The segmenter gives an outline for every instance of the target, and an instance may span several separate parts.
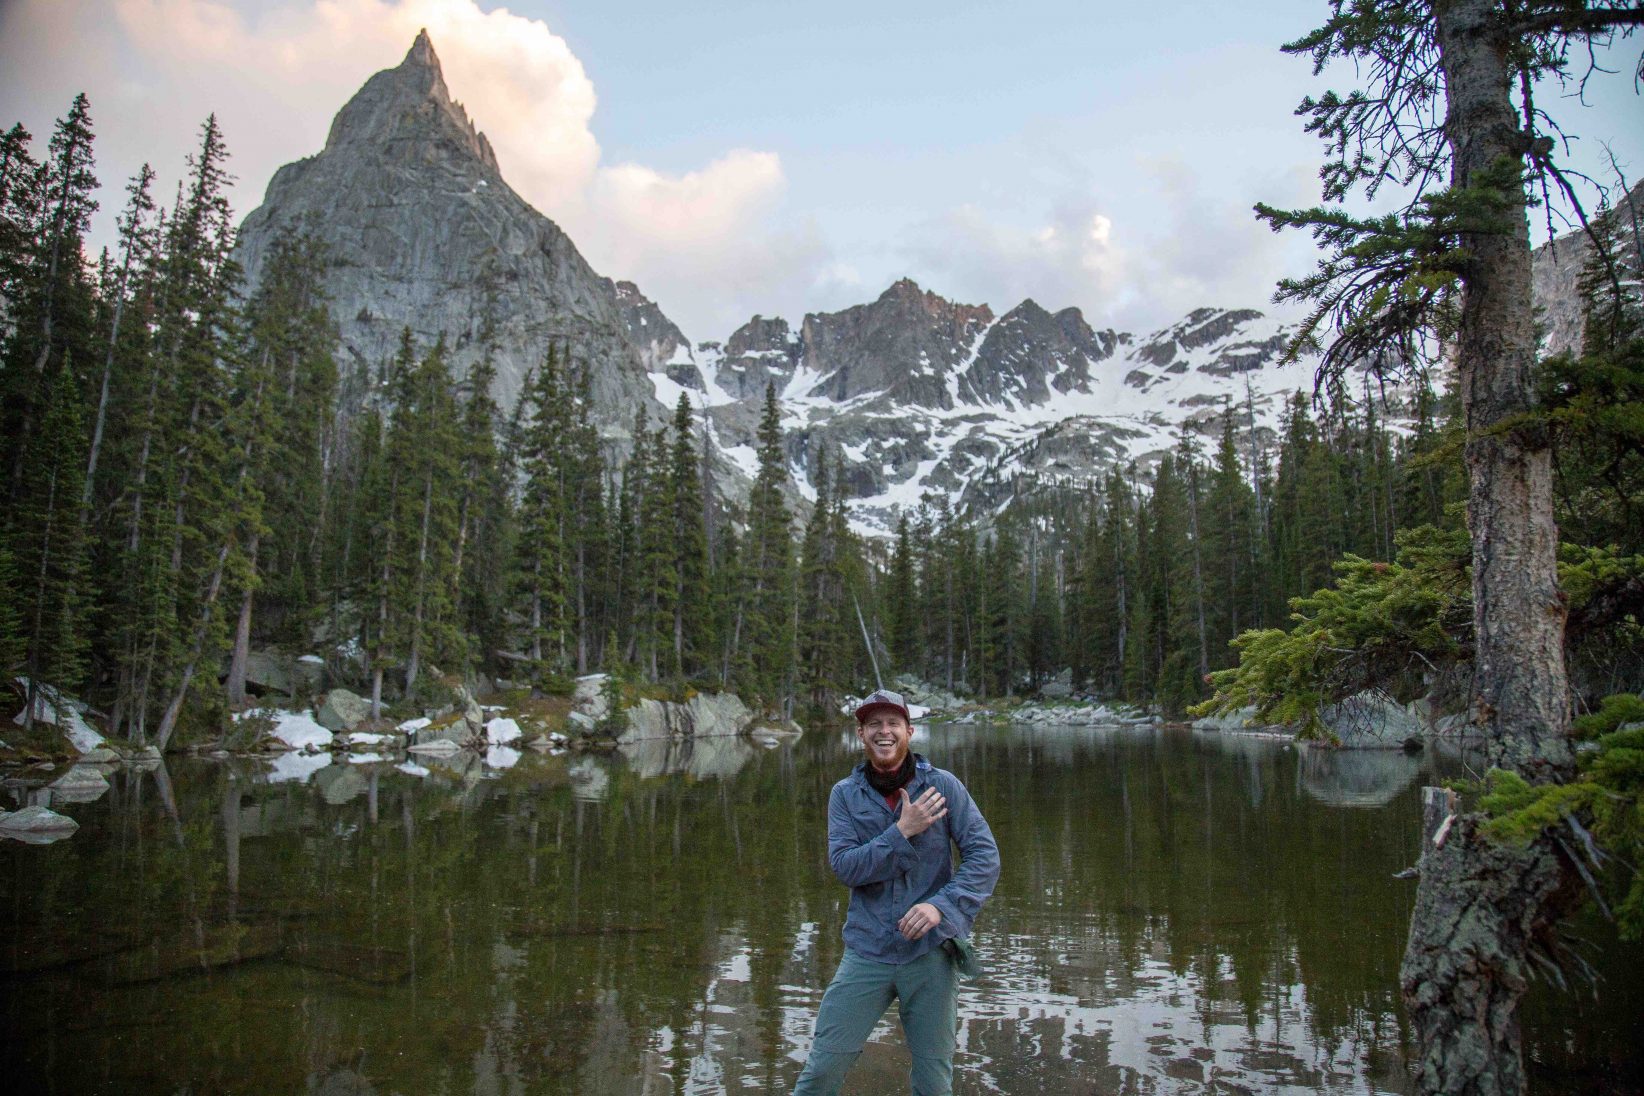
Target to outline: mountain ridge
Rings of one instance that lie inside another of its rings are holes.
[[[859,528],[882,533],[925,495],[994,508],[1028,482],[1090,480],[1110,468],[1149,463],[1184,435],[1214,436],[1223,415],[1237,408],[1247,458],[1270,444],[1290,393],[1313,389],[1314,358],[1285,358],[1292,328],[1252,308],[1201,308],[1146,335],[1092,327],[1077,307],[1048,308],[1029,297],[1006,311],[948,299],[904,276],[870,301],[799,318],[756,315],[722,339],[694,343],[636,284],[596,273],[562,229],[509,188],[489,141],[449,92],[431,39],[424,30],[398,66],[373,74],[337,113],[322,151],[277,170],[263,203],[243,220],[238,254],[251,285],[279,233],[310,225],[333,249],[326,284],[348,361],[368,373],[391,355],[407,325],[423,344],[446,335],[454,374],[478,356],[482,319],[489,311],[497,334],[497,399],[508,409],[551,344],[590,366],[596,421],[619,459],[637,406],[661,420],[683,394],[704,414],[711,449],[723,458],[722,491],[741,496],[754,473],[754,436],[768,385],[778,392],[797,494],[807,499],[824,453],[837,453]],[[1537,284],[1545,301],[1559,283],[1538,251]],[[1562,339],[1569,340],[1569,301],[1556,301]],[[1398,389],[1383,418],[1399,421]],[[1580,258],[1555,255],[1566,272]]]

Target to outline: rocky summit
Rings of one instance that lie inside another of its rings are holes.
[[[617,285],[593,272],[567,234],[508,187],[489,142],[449,94],[432,41],[420,33],[399,67],[374,74],[336,116],[322,152],[278,169],[261,204],[239,229],[238,257],[252,286],[280,233],[305,228],[325,240],[330,256],[325,286],[341,336],[344,358],[369,376],[391,357],[406,326],[424,347],[445,335],[453,370],[462,374],[478,355],[481,328],[488,314],[495,328],[496,396],[506,408],[516,401],[526,376],[553,343],[569,349],[574,360],[595,363],[591,388],[608,434],[620,436],[636,407],[655,401],[647,370],[656,367],[627,336],[630,324]]]

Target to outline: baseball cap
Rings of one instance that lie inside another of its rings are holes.
[[[887,707],[898,711],[907,722],[912,722],[910,713],[902,695],[894,691],[880,689],[871,693],[859,702],[854,713],[858,723],[862,722],[873,709]]]

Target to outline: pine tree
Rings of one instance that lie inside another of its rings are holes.
[[[481,323],[479,352],[468,373],[460,420],[457,532],[451,550],[457,593],[457,618],[464,632],[475,637],[481,652],[498,651],[504,644],[504,611],[513,542],[512,514],[507,463],[500,441],[507,426],[492,393],[496,378],[494,314],[489,304]]]
[[[689,399],[682,391],[675,410],[667,470],[670,538],[673,554],[671,570],[674,586],[671,596],[673,672],[680,677],[701,672],[714,645],[709,609],[707,536],[701,483]]]
[[[1258,538],[1255,520],[1255,498],[1241,467],[1232,412],[1228,410],[1223,414],[1221,435],[1203,509],[1203,558],[1208,656],[1211,669],[1224,668],[1234,659],[1228,644],[1244,629],[1259,625],[1250,608],[1256,603],[1260,577],[1252,550]]]
[[[733,653],[742,669],[742,690],[772,706],[783,700],[780,692],[791,657],[794,636],[793,541],[790,515],[782,495],[788,476],[778,404],[773,386],[767,386],[765,405],[757,437],[758,468],[750,494],[748,528],[743,554],[751,581],[733,627]]]
[[[1528,211],[1535,197],[1570,184],[1555,162],[1562,134],[1535,103],[1539,89],[1596,74],[1591,47],[1641,24],[1637,4],[1608,0],[1504,5],[1485,0],[1412,5],[1380,0],[1335,3],[1327,23],[1285,49],[1356,77],[1364,86],[1303,101],[1300,110],[1331,156],[1321,174],[1327,207],[1295,211],[1257,208],[1274,227],[1306,228],[1326,253],[1312,276],[1281,284],[1279,299],[1308,302],[1313,312],[1297,338],[1316,341],[1332,323],[1322,368],[1334,376],[1360,362],[1389,372],[1431,360],[1434,335],[1446,338],[1457,372],[1465,419],[1476,646],[1473,707],[1484,735],[1487,762],[1535,785],[1565,782],[1574,774],[1564,643],[1566,604],[1558,590],[1551,437],[1520,425],[1538,406]],[[1535,942],[1546,938],[1575,891],[1573,859],[1546,836],[1514,855],[1471,839],[1475,819],[1461,815],[1444,845],[1425,854],[1401,979],[1421,1054],[1417,1085],[1422,1092],[1518,1092],[1525,1084],[1516,1013]],[[1360,190],[1371,201],[1386,180],[1397,180],[1408,197],[1393,213],[1360,219],[1334,206]],[[1470,949],[1491,962],[1457,962],[1455,923],[1464,910]]]
[[[98,183],[93,171],[93,136],[87,97],[82,92],[74,98],[66,115],[57,121],[48,143],[47,156],[29,184],[5,182],[12,213],[34,213],[35,220],[25,223],[22,251],[26,258],[16,290],[16,327],[6,342],[0,388],[5,397],[6,415],[4,419],[10,491],[15,496],[22,473],[20,459],[40,419],[56,375],[52,366],[60,364],[66,352],[89,361],[93,289],[85,267],[82,243],[98,204],[94,196]],[[25,163],[10,136],[5,151],[8,176],[15,176]],[[27,134],[14,126],[19,143]]]
[[[671,651],[674,619],[674,600],[678,587],[673,519],[675,511],[668,465],[667,431],[659,426],[654,432],[646,431],[643,436],[648,443],[642,455],[637,448],[632,463],[639,467],[638,536],[636,563],[636,633],[641,667],[653,683],[662,679],[665,653]]]
[[[77,692],[86,671],[87,638],[85,609],[87,541],[80,500],[85,446],[80,395],[68,361],[56,369],[42,419],[24,450],[21,462],[23,475],[7,529],[9,563],[20,593],[22,660],[28,681],[25,723],[32,726],[42,683]]]
[[[188,700],[193,680],[202,664],[215,663],[228,644],[222,601],[226,578],[243,571],[245,507],[252,503],[250,469],[253,441],[235,436],[231,423],[231,385],[242,359],[243,345],[238,306],[239,268],[232,258],[233,225],[227,199],[226,148],[213,115],[203,124],[200,150],[189,159],[190,173],[170,224],[153,327],[164,359],[161,413],[161,475],[170,512],[165,523],[175,581],[172,617],[176,631],[169,657],[156,661],[168,697],[155,732],[155,745],[164,750]]]
[[[396,430],[373,411],[368,411],[361,432],[361,480],[359,508],[363,520],[365,572],[359,583],[367,608],[361,619],[362,642],[371,674],[371,719],[381,719],[385,674],[393,659],[401,653],[395,646],[403,634],[397,620],[400,607],[396,596],[404,581],[399,568],[403,555],[402,542],[407,521],[404,511],[406,473],[404,448],[416,442],[407,429]],[[404,328],[395,356],[385,366],[387,386],[401,406],[406,402],[410,376],[416,365],[416,348],[409,328]]]
[[[326,460],[337,385],[334,351],[338,335],[318,286],[326,264],[324,246],[312,234],[287,232],[276,239],[246,314],[247,350],[232,402],[249,468],[250,485],[243,533],[246,559],[243,577],[234,584],[241,595],[227,683],[228,702],[233,707],[245,703],[245,679],[256,607],[272,612],[288,637],[304,638],[324,605],[319,586],[323,529],[328,489]]]
[[[884,602],[889,624],[889,646],[894,666],[903,672],[920,673],[923,662],[919,621],[919,600],[915,580],[913,551],[907,514],[902,512],[898,517],[895,541]]]
[[[405,554],[397,569],[404,581],[399,594],[402,649],[406,651],[405,691],[412,694],[425,657],[446,661],[465,658],[466,650],[454,626],[456,614],[454,562],[447,549],[456,537],[460,445],[456,404],[449,378],[443,335],[413,371],[390,431],[389,448],[404,457],[402,484],[408,495],[396,511],[404,522],[403,534],[395,537]]]
[[[1026,645],[1025,658],[1030,687],[1036,692],[1046,680],[1056,675],[1063,664],[1064,647],[1062,640],[1064,624],[1061,606],[1065,597],[1061,553],[1047,552],[1039,524],[1035,522],[1030,526],[1026,565]]]
[[[568,646],[567,589],[569,575],[567,492],[574,413],[560,352],[551,346],[540,368],[532,375],[523,397],[528,409],[520,447],[521,468],[524,479],[519,516],[519,574],[529,634],[529,657],[539,672],[551,668],[557,673],[565,671]]]
[[[616,628],[610,605],[612,544],[606,514],[606,464],[593,414],[590,373],[586,366],[578,370],[575,386],[576,421],[572,436],[570,478],[572,594],[573,621],[576,638],[576,669],[579,674],[587,672],[593,653],[603,648],[602,631]]]
[[[1026,668],[1026,610],[1021,578],[1022,562],[1020,544],[1014,531],[1007,526],[999,528],[981,558],[982,570],[981,600],[978,610],[980,633],[976,656],[977,671],[974,676],[989,695],[1013,696]]]
[[[36,244],[34,229],[39,219],[41,174],[31,152],[32,136],[19,122],[0,136],[0,299],[9,302],[0,324],[0,361],[13,361],[10,343],[16,332],[15,304],[24,294]]]
[[[819,711],[828,710],[839,695],[852,684],[849,679],[856,666],[852,654],[858,647],[855,597],[859,600],[851,541],[842,494],[839,459],[824,452],[818,459],[814,481],[817,497],[801,543],[799,580],[799,670],[801,685],[811,706]]]
[[[122,328],[133,278],[147,266],[149,254],[155,245],[153,230],[147,220],[156,207],[149,191],[155,174],[146,162],[127,188],[128,201],[118,220],[119,246],[118,274],[110,288],[113,302],[86,471],[82,503],[88,507],[91,503],[117,362],[122,345]]]

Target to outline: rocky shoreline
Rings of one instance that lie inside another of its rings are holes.
[[[514,768],[531,752],[544,758],[591,753],[621,755],[641,778],[681,771],[702,779],[733,774],[759,750],[778,747],[802,734],[798,723],[751,708],[736,694],[687,692],[678,698],[649,695],[640,686],[601,673],[576,678],[560,696],[500,682],[439,679],[410,718],[405,704],[395,707],[396,717],[372,719],[370,701],[343,686],[309,694],[306,704],[291,697],[324,678],[307,660],[278,664],[262,660],[263,703],[231,716],[218,734],[183,744],[177,752],[193,756],[252,759],[271,782],[306,781],[328,771],[334,781],[381,764],[415,776],[431,776],[431,765],[468,781]],[[41,686],[31,727],[21,711],[0,734],[0,781],[19,810],[0,812],[0,837],[45,844],[72,835],[77,823],[51,808],[95,801],[110,790],[110,778],[123,769],[158,770],[162,763],[159,750],[106,739],[96,728],[98,712],[48,686]],[[1150,708],[1061,691],[1053,681],[1037,697],[988,701],[967,698],[911,678],[892,682],[907,699],[916,722],[939,734],[942,727],[982,727],[1015,724],[1098,727],[1170,727],[1223,735],[1296,742],[1296,729],[1256,722],[1254,709],[1174,724]],[[1367,692],[1321,711],[1324,734],[1309,744],[1331,751],[1421,750],[1429,741],[1460,741],[1467,727],[1459,715],[1441,715],[1426,698],[1407,705]],[[574,756],[555,765],[568,766],[569,779],[594,785],[608,778],[595,757],[579,763]],[[846,721],[856,699],[847,697],[839,716]],[[26,696],[27,682],[18,680],[17,696]]]

